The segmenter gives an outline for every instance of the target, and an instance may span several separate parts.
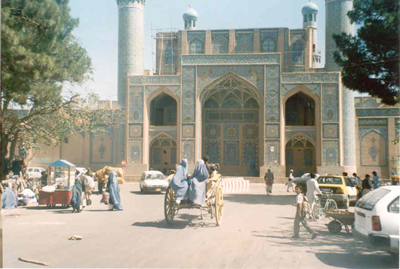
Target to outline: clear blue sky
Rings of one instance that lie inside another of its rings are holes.
[[[285,27],[292,29],[302,28],[302,18],[301,9],[309,0],[255,0],[251,1],[227,0],[147,0],[144,13],[145,19],[145,69],[155,69],[155,64],[152,64],[152,46],[155,47],[155,43],[151,37],[152,33],[151,29],[175,29],[182,30],[184,25],[182,15],[191,4],[199,14],[197,29],[201,30],[214,29],[266,28]],[[117,76],[118,42],[118,11],[116,0],[70,0],[71,13],[74,18],[79,18],[80,24],[73,34],[79,38],[92,60],[94,72],[93,79],[81,87],[74,87],[73,90],[88,89],[98,94],[103,99],[117,99]],[[318,25],[318,49],[322,51],[322,60],[324,64],[325,34],[325,0],[312,0],[320,7],[317,19]],[[155,36],[156,30],[152,30]]]

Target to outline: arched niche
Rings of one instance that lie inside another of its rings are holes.
[[[165,93],[161,93],[150,101],[150,126],[177,126],[177,103],[175,99],[169,95]]]
[[[311,97],[306,94],[302,92],[299,92],[287,99],[285,107],[285,120],[286,126],[315,126],[315,102]]]

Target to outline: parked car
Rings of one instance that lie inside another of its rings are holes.
[[[327,174],[329,175],[321,176],[317,179],[319,187],[322,192],[332,192],[331,199],[335,200],[339,208],[349,208],[350,203],[355,203],[357,200],[358,191],[354,185],[351,181],[349,177]],[[321,196],[321,202],[324,203],[325,196]]]
[[[37,179],[41,178],[42,174],[40,174],[44,171],[46,171],[46,169],[41,167],[28,167],[26,171],[26,179]]]
[[[374,248],[390,252],[398,258],[399,250],[399,206],[400,186],[383,186],[365,195],[356,203],[355,212],[355,221],[353,231],[354,237],[368,244]]]
[[[158,192],[166,191],[169,185],[169,183],[165,178],[164,174],[162,172],[158,171],[147,171],[142,174],[140,182],[140,190],[143,194],[144,193],[151,191]]]

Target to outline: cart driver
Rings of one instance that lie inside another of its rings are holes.
[[[210,177],[213,171],[218,171],[219,167],[219,165],[217,164],[210,164],[209,161],[209,156],[205,155],[203,158],[203,160],[208,171]]]

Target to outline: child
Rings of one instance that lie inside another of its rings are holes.
[[[294,223],[294,234],[291,238],[299,238],[300,223],[300,221],[305,229],[312,235],[312,239],[315,239],[318,235],[318,233],[314,230],[310,228],[305,218],[305,214],[303,212],[303,205],[304,197],[302,193],[302,187],[300,186],[296,186],[295,189],[295,193],[297,194],[296,201],[296,209],[297,207]]]

